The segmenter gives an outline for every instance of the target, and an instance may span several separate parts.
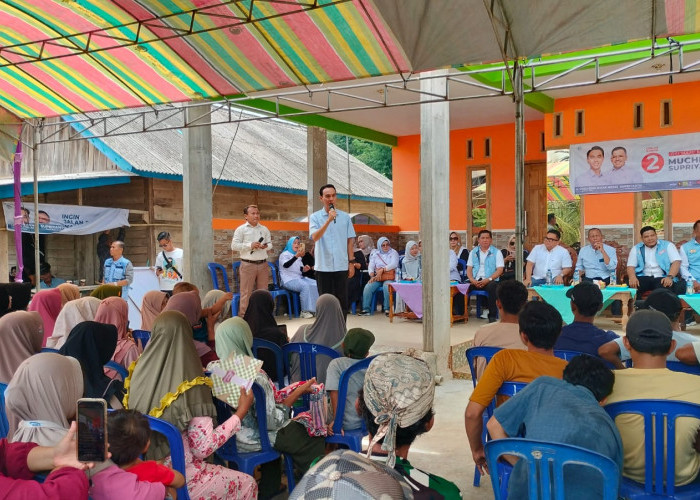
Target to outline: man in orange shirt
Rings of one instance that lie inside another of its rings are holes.
[[[484,449],[481,438],[483,427],[483,413],[492,401],[503,383],[508,381],[529,382],[540,376],[545,375],[561,379],[567,362],[554,356],[553,347],[561,331],[562,317],[554,307],[542,301],[533,301],[526,304],[520,313],[518,319],[521,339],[527,350],[507,349],[498,352],[487,366],[472,394],[465,411],[465,426],[474,461],[482,474],[487,473]]]

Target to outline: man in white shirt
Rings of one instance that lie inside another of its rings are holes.
[[[255,289],[266,289],[269,281],[269,272],[267,263],[268,253],[272,251],[271,236],[270,232],[266,227],[259,223],[260,213],[257,205],[248,205],[243,211],[246,223],[235,229],[231,245],[232,250],[239,252],[241,263],[239,271],[240,291],[240,301],[239,316],[243,316],[247,308],[249,297]]]
[[[485,229],[478,232],[478,246],[469,253],[466,272],[470,283],[470,288],[486,291],[488,294],[488,319],[490,324],[497,320],[496,290],[498,284],[499,278],[503,272],[504,264],[503,254],[498,249],[491,245],[492,241],[492,236],[491,231]]]
[[[166,231],[163,231],[158,234],[157,239],[160,250],[156,256],[155,263],[155,272],[159,280],[160,291],[171,292],[175,284],[184,281],[182,273],[183,249],[177,248],[173,245],[170,233]]]
[[[638,296],[647,291],[662,287],[668,288],[677,295],[681,295],[685,293],[686,282],[680,275],[681,257],[674,244],[668,241],[659,239],[655,229],[650,226],[645,226],[639,231],[643,241],[631,249],[627,263],[627,270],[630,287],[638,289]]]
[[[523,282],[527,287],[534,286],[539,286],[545,284],[547,271],[551,271],[554,284],[563,284],[564,277],[570,273],[572,268],[572,261],[569,252],[564,248],[558,245],[562,234],[556,230],[549,230],[544,239],[544,243],[534,247],[531,253],[528,255],[525,276]]]

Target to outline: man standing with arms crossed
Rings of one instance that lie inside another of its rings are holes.
[[[239,271],[240,281],[240,299],[239,316],[243,316],[247,308],[249,297],[255,289],[266,289],[269,281],[269,272],[267,262],[268,253],[272,251],[271,236],[270,232],[266,227],[259,223],[260,213],[257,205],[248,205],[243,211],[246,223],[235,229],[231,245],[232,250],[239,252],[241,263]]]
[[[347,279],[353,277],[355,272],[353,243],[356,235],[352,223],[348,214],[335,208],[337,196],[335,187],[331,184],[323,185],[319,190],[320,198],[324,206],[321,210],[313,213],[309,219],[309,229],[310,237],[315,241],[315,273],[319,295],[328,293],[337,297],[345,314],[347,314],[348,308]]]

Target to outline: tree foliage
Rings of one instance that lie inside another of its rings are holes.
[[[548,202],[548,213],[555,213],[557,224],[560,226],[562,234],[561,241],[568,245],[571,245],[576,242],[581,242],[580,227],[581,220],[580,207],[580,202],[577,200],[569,201],[552,201]]]
[[[349,153],[360,161],[366,164],[379,173],[390,179],[392,178],[392,152],[391,147],[384,145],[352,137],[348,137]],[[328,140],[343,150],[346,150],[346,136],[336,133],[328,132]]]

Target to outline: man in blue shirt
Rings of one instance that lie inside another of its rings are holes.
[[[537,378],[525,388],[496,409],[487,426],[492,439],[516,437],[568,444],[585,448],[611,458],[622,471],[623,454],[621,438],[614,422],[600,406],[612,392],[615,376],[612,371],[605,367],[602,361],[582,354],[572,359],[564,371],[563,380],[545,376]],[[564,470],[565,496],[568,500],[579,499],[602,498],[602,485],[604,480],[596,470],[571,464]],[[527,464],[512,457],[515,465],[508,484],[508,498],[528,498]]]
[[[693,285],[694,293],[700,293],[700,220],[696,220],[693,226],[693,238],[689,241],[681,246],[680,252],[681,258],[681,274],[687,282],[692,281]]]
[[[309,229],[310,237],[315,241],[315,274],[319,296],[325,293],[337,296],[343,310],[347,315],[348,307],[347,279],[353,277],[355,272],[354,244],[355,233],[352,223],[348,214],[335,208],[337,196],[335,187],[331,184],[320,187],[319,194],[324,206],[321,210],[313,213],[309,219]]]
[[[51,272],[51,265],[47,262],[43,262],[40,266],[40,289],[54,288],[61,284],[65,283],[65,280],[58,278],[54,277]]]
[[[584,277],[584,281],[599,280],[604,281],[608,286],[610,282],[610,275],[616,272],[617,264],[617,257],[615,248],[603,243],[603,236],[601,230],[597,228],[591,228],[588,232],[588,238],[589,244],[581,248],[577,259],[576,268]]]
[[[104,276],[103,283],[122,287],[121,297],[128,302],[128,295],[129,289],[134,277],[134,270],[131,261],[127,259],[123,256],[124,248],[124,242],[118,240],[113,242],[110,247],[110,253],[111,257],[105,261],[104,270]]]
[[[553,349],[577,351],[598,357],[598,350],[601,345],[618,338],[618,334],[600,329],[593,324],[596,315],[603,305],[603,296],[598,286],[590,282],[582,282],[567,291],[566,295],[571,299],[571,309],[574,314],[574,322],[563,327]]]

